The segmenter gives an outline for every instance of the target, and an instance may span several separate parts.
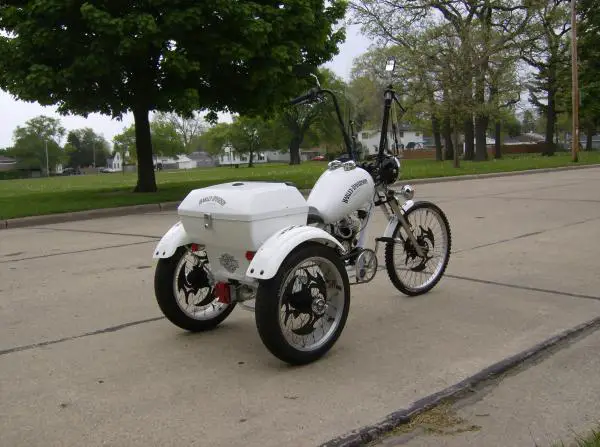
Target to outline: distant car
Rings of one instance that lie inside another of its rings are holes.
[[[326,159],[326,157],[322,155],[319,155],[314,157],[310,160],[315,161],[325,161]]]
[[[82,175],[82,173],[80,169],[70,168],[69,167],[63,169],[62,174],[63,176],[76,175]]]

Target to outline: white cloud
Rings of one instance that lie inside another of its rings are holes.
[[[85,127],[93,128],[97,133],[102,134],[110,143],[114,136],[133,123],[133,114],[124,115],[122,121],[115,120],[108,116],[97,114],[90,114],[87,119],[80,116],[62,116],[57,113],[55,107],[44,107],[37,103],[30,103],[22,101],[17,101],[9,94],[0,89],[0,148],[9,146],[13,144],[13,132],[17,126],[22,125],[29,119],[42,114],[59,118],[67,131],[74,129]],[[368,47],[370,43],[365,37],[360,34],[358,26],[354,25],[347,28],[346,41],[340,48],[339,54],[329,62],[326,66],[345,79],[349,78],[352,66],[353,59],[364,52]],[[223,114],[219,119],[227,119]]]

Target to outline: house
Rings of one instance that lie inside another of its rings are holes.
[[[403,147],[409,149],[424,147],[424,140],[422,132],[406,124],[402,124],[398,126],[396,135],[401,148]],[[369,155],[375,155],[378,151],[381,135],[381,130],[364,130],[358,133],[358,140],[368,152]],[[394,141],[394,133],[390,130],[388,137],[389,148]]]
[[[7,171],[12,170],[16,168],[16,159],[9,157],[1,156],[0,154],[0,171]]]
[[[159,156],[154,156],[154,164],[156,168],[161,169],[192,169],[196,167],[196,162],[189,157],[185,155],[177,155],[173,157]]]
[[[248,154],[242,153],[236,153],[232,146],[225,146],[221,154],[218,158],[219,165],[226,166],[245,164],[249,163],[249,158]],[[253,163],[267,163],[267,158],[265,152],[257,152],[253,154]]]
[[[212,167],[216,165],[216,162],[212,156],[206,152],[202,151],[196,151],[189,154],[188,157],[195,163],[195,167]]]
[[[115,152],[114,156],[112,158],[108,158],[106,162],[106,166],[109,171],[121,171],[123,167],[121,154],[119,152]]]
[[[269,151],[265,151],[265,155],[268,162],[280,162],[289,163],[290,161],[290,155],[289,151],[288,151],[267,150]]]

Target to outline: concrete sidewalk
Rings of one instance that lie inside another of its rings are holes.
[[[259,339],[252,314],[237,309],[217,330],[202,334],[187,334],[163,319],[154,298],[152,248],[177,217],[172,211],[5,230],[0,233],[0,443],[9,446],[131,446],[156,445],[241,446],[320,445],[361,427],[377,423],[387,415],[464,380],[486,368],[600,315],[600,279],[597,266],[600,253],[600,168],[526,176],[422,185],[417,188],[417,198],[435,201],[447,214],[451,223],[454,249],[446,277],[429,294],[411,299],[395,291],[383,270],[371,284],[352,287],[352,302],[348,324],[331,353],[318,362],[298,369],[286,366],[270,355]],[[374,219],[369,238],[380,235],[385,227],[384,218]],[[600,391],[592,381],[588,393]]]
[[[382,447],[401,446],[415,447],[438,446],[451,447],[474,446],[541,446],[568,445],[600,427],[600,376],[598,372],[600,365],[600,331],[596,329],[583,335],[537,363],[523,365],[503,377],[476,390],[467,398],[449,406],[443,405],[416,418],[412,424],[401,427],[397,432],[374,445]]]

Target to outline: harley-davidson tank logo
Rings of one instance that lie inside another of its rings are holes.
[[[219,205],[224,206],[226,205],[226,202],[222,197],[213,195],[214,196],[208,196],[200,199],[199,201],[199,205],[202,205],[203,203],[212,202],[218,203]]]
[[[360,187],[368,183],[366,179],[362,179],[362,180],[356,182],[356,183],[352,184],[350,188],[348,189],[343,198],[342,201],[343,202],[347,204],[349,200],[355,191]]]
[[[231,273],[235,272],[239,267],[239,263],[238,262],[234,257],[229,254],[225,253],[219,259],[220,263],[225,269]]]

